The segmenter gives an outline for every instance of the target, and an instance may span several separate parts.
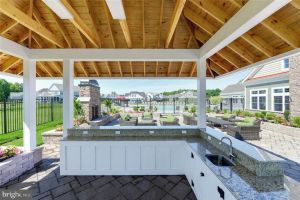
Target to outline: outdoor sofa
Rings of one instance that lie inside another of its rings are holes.
[[[233,125],[227,125],[227,132],[229,135],[234,137],[240,140],[259,140],[260,138],[259,134],[260,132],[260,121],[258,121],[253,124],[254,125],[249,126]]]

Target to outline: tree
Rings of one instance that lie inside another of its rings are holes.
[[[221,92],[222,91],[218,88],[214,89],[210,89],[206,90],[206,94],[207,98],[209,98],[213,96],[219,96]]]
[[[107,108],[107,112],[109,112],[111,109],[111,107],[113,103],[111,99],[105,99],[103,102],[103,103],[106,107]]]
[[[222,99],[220,96],[212,96],[209,98],[212,105],[217,105],[221,103]]]
[[[9,83],[10,87],[10,92],[22,92],[23,90],[23,85],[19,83]]]
[[[0,79],[0,101],[8,100],[6,99],[9,97],[10,91],[10,87],[9,83],[5,80],[4,79]]]

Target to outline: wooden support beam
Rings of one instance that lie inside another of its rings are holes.
[[[112,28],[110,22],[111,19],[110,14],[107,7],[105,0],[103,0],[103,5],[104,3],[103,7],[104,5],[104,10],[108,26],[110,34],[112,40],[113,48],[114,48],[116,47],[113,33]]]
[[[46,76],[44,72],[41,70],[39,66],[41,66],[37,64],[36,69],[36,73],[38,77],[45,77]],[[23,71],[23,70],[22,69],[22,71]]]
[[[144,77],[146,76],[146,62],[144,60],[143,65]]]
[[[184,64],[184,62],[181,62],[180,69],[179,70],[178,77],[180,77],[181,76]]]
[[[219,55],[226,60],[236,68],[234,69],[238,69],[240,65],[241,66],[246,65],[246,63],[241,62],[241,59],[236,58],[235,55],[233,55],[226,47],[222,49],[217,53]]]
[[[9,0],[0,0],[0,12],[15,20],[27,28],[38,34],[44,38],[62,48],[65,46],[64,42],[57,37],[57,36],[52,33],[46,28],[41,25],[37,22],[29,17],[28,15],[17,8],[13,5],[11,4]]]
[[[173,63],[170,62],[168,63],[167,76],[169,76],[171,68],[171,64]]]
[[[28,14],[31,19],[32,19],[33,15],[33,0],[29,0],[29,7]],[[28,43],[28,47],[31,48],[32,46],[32,32],[29,28],[28,34],[29,32]]]
[[[118,65],[121,77],[123,77],[123,72],[122,68],[121,63],[120,61],[116,62],[118,63]]]
[[[98,36],[86,25],[84,21],[75,10],[69,3],[68,0],[60,0],[67,9],[73,16],[73,19],[70,19],[70,23],[71,21],[75,27],[91,42],[94,46],[98,48],[101,46]]]
[[[208,69],[210,73],[213,78],[215,77],[213,72],[212,71],[212,70],[209,64],[210,62],[210,60],[207,60],[206,65],[207,70]]]
[[[292,6],[298,9],[300,9],[300,0],[292,0],[290,3]]]
[[[158,75],[158,62],[156,62],[156,67],[155,74],[156,78]]]
[[[119,20],[120,25],[126,41],[127,45],[128,48],[132,48],[132,44],[131,37],[127,22],[126,20]]]
[[[219,75],[221,75],[225,73],[227,72],[223,69],[221,68],[219,68],[221,67],[214,62],[212,62],[214,61],[210,59],[211,63],[210,61],[210,68]]]
[[[48,73],[50,77],[55,77],[55,73],[52,71],[51,67],[49,67],[48,63],[44,62],[39,62],[40,66],[44,71]]]
[[[83,71],[86,77],[89,77],[89,74],[85,68],[83,62],[79,61],[78,64],[79,68]]]
[[[176,28],[182,12],[185,4],[186,0],[177,0],[175,6],[171,19],[171,20],[167,34],[165,45],[165,48],[168,48],[172,39],[174,33]]]
[[[197,65],[197,64],[195,61],[192,66],[192,68],[190,72],[190,77],[193,77],[193,75],[196,69]]]
[[[50,11],[53,18],[58,28],[58,29],[62,35],[66,42],[68,46],[68,48],[72,48],[73,47],[72,42],[72,40],[69,34],[66,29],[66,27],[65,27],[63,22],[56,14],[51,11]]]
[[[161,46],[161,37],[162,21],[163,17],[164,5],[164,0],[161,0],[160,11],[160,15],[158,27],[158,39],[157,48],[160,48]]]
[[[292,47],[294,48],[298,48],[300,43],[299,37],[296,32],[292,30],[286,25],[274,16],[270,16],[270,17],[263,21],[262,24],[272,32],[288,44]]]
[[[220,68],[226,72],[228,72],[232,70],[233,70],[233,67],[231,65],[227,65],[229,64],[227,63],[232,64],[230,63],[221,56],[219,54],[215,54],[211,56],[210,59],[212,61]]]
[[[99,43],[99,47],[101,47],[101,36],[97,30],[97,23],[96,23],[94,15],[97,14],[92,11],[93,9],[90,3],[89,4],[87,0],[82,1],[84,2],[84,4],[88,11],[88,15],[90,19],[92,26],[92,31],[93,31],[96,38]]]
[[[146,44],[145,37],[145,4],[144,0],[142,0],[142,31],[143,37],[142,35],[143,40],[143,44],[142,47],[145,48],[145,42]]]
[[[112,77],[112,73],[108,62],[106,60],[104,63],[109,73],[110,77]]]
[[[229,20],[231,16],[211,2],[210,1],[198,0],[190,0],[194,5],[203,10],[223,25]],[[256,35],[250,35],[249,33],[246,33],[240,37],[245,40],[248,43],[267,56],[270,57],[274,55],[273,49],[274,48],[263,40],[263,39]],[[256,62],[255,61],[255,56],[250,52],[239,44],[235,44],[238,42],[234,42],[229,46],[228,47],[230,48],[250,63]]]
[[[20,62],[21,62],[22,59],[15,57],[11,57],[7,59],[2,65],[2,71],[4,72],[8,71],[11,67]]]
[[[101,73],[98,67],[96,62],[92,61],[91,63],[93,68],[96,73],[99,78]]]
[[[133,71],[132,62],[130,60],[129,62],[131,75],[133,77],[134,76]]]
[[[10,21],[7,21],[0,25],[0,34],[4,34],[8,31],[14,27],[18,24],[18,22],[12,19],[8,20]]]

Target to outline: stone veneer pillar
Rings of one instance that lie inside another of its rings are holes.
[[[290,115],[291,117],[300,116],[300,90],[299,92],[300,86],[300,55],[296,55],[289,58],[289,82],[290,102]]]

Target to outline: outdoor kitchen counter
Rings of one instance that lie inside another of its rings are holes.
[[[219,167],[212,164],[204,155],[211,153],[216,154],[224,154],[200,136],[174,136],[176,137],[168,136],[154,136],[149,135],[150,136],[93,136],[95,137],[87,136],[69,136],[63,139],[62,142],[87,142],[110,141],[114,142],[147,141],[181,141],[186,142],[190,149],[198,155],[202,161],[217,177],[234,196],[238,199],[289,199],[289,195],[288,190],[284,188],[284,179],[283,175],[271,176],[257,176],[244,167],[238,163],[232,167]]]

